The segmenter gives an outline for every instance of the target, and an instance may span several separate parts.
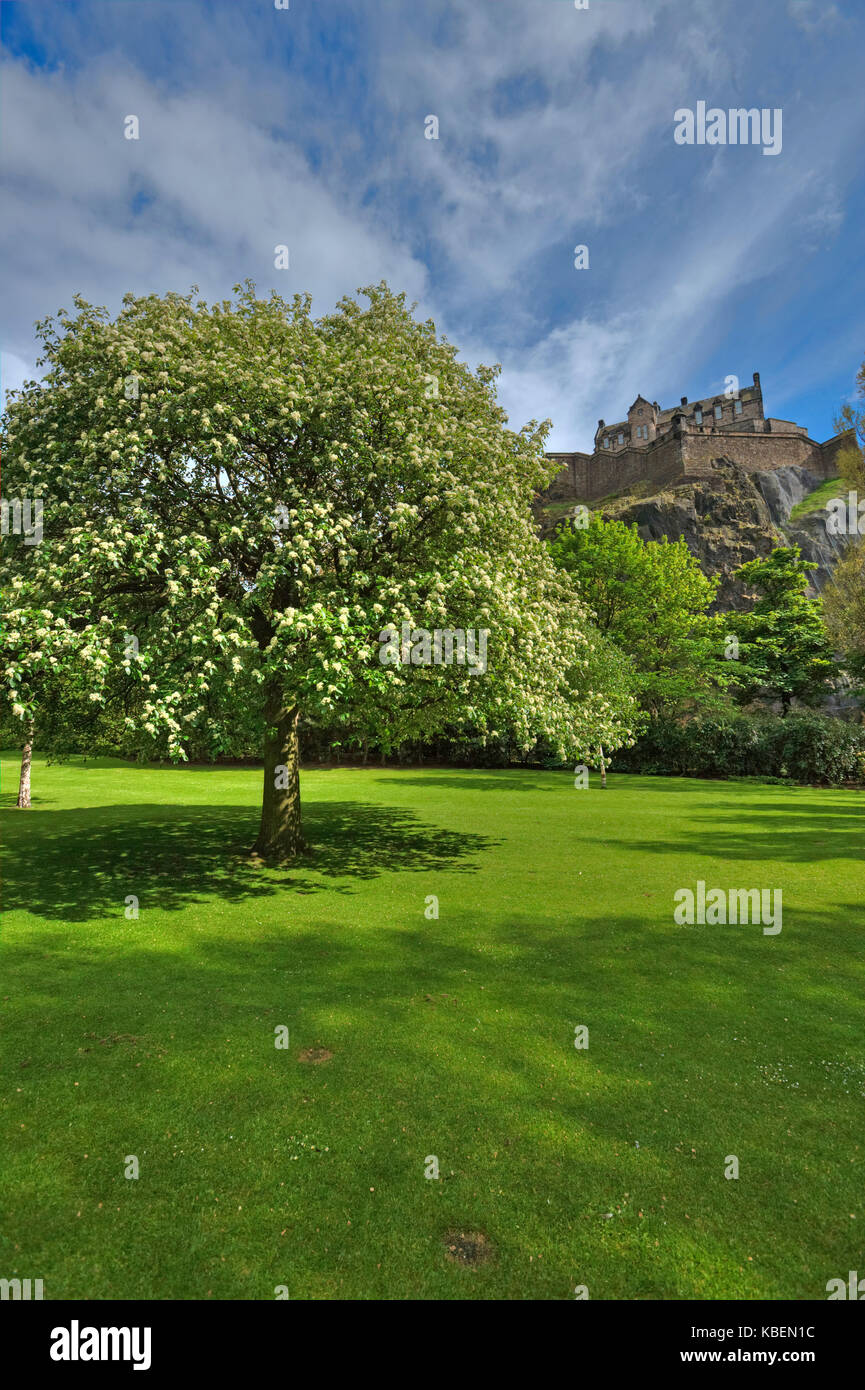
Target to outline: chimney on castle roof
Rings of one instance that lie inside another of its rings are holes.
[[[599,429],[603,429],[605,424],[604,420],[603,419],[599,419],[598,424]]]
[[[755,387],[760,388],[760,374],[757,372],[753,372],[753,382]]]
[[[686,406],[687,404],[687,396],[682,396],[680,400],[681,407],[682,406]]]

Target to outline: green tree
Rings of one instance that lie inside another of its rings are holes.
[[[835,419],[835,428],[838,433],[849,432],[849,439],[839,454],[838,465],[842,478],[849,488],[858,491],[860,501],[865,497],[865,361],[857,372],[856,400],[846,402]]]
[[[794,699],[806,704],[815,704],[835,685],[836,671],[831,643],[820,614],[820,603],[807,597],[808,572],[816,568],[814,563],[803,560],[798,546],[774,548],[766,559],[748,561],[735,574],[759,594],[750,611],[727,614],[730,627],[739,638],[739,659],[731,664],[740,700],[760,699],[781,702],[783,715],[787,714]]]
[[[833,641],[839,651],[843,653],[848,670],[861,680],[865,680],[865,542],[861,535],[854,539],[839,561],[822,596],[825,620]],[[859,506],[865,501],[865,382],[865,362],[857,373],[858,403],[846,403],[836,421],[836,430],[850,430],[850,440],[839,456],[839,470],[847,490],[854,492]]]
[[[635,526],[615,520],[606,521],[597,513],[592,513],[587,525],[569,524],[560,528],[549,545],[554,561],[573,578],[602,635],[614,643],[632,662],[635,692],[642,706],[653,714],[709,691],[725,674],[719,663],[720,643],[719,623],[707,613],[717,588],[717,580],[705,577],[683,539],[676,542],[643,542]]]
[[[850,673],[861,681],[865,681],[865,544],[861,540],[849,547],[838,563],[822,596],[825,621],[831,638],[838,651],[844,654],[844,663]]]
[[[257,851],[263,858],[290,858],[302,849],[297,728],[301,717],[399,741],[455,724],[491,733],[508,724],[526,747],[543,735],[566,755],[626,742],[631,703],[575,680],[592,662],[585,614],[566,576],[556,569],[532,526],[531,500],[555,470],[543,456],[546,425],[510,431],[495,396],[496,368],[468,369],[452,346],[383,285],[365,290],[368,306],[347,297],[323,319],[313,320],[308,297],[258,299],[249,284],[213,307],[191,296],[127,297],[117,318],[76,299],[76,312],[40,324],[46,375],[13,396],[3,420],[4,483],[18,495],[45,499],[44,541],[9,558],[10,620],[43,607],[79,636],[95,678],[93,700],[102,701],[104,672],[121,665],[140,690],[130,721],[177,758],[218,712],[253,701],[264,730],[264,785]],[[424,631],[488,632],[486,662],[426,660]],[[407,624],[409,661],[386,662],[384,635]]]

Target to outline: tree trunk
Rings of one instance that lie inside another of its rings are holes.
[[[602,789],[605,789],[607,784],[606,775],[606,765],[604,756],[603,747],[599,745],[599,754],[601,777],[601,785]]]
[[[34,726],[32,722],[27,726],[22,753],[17,809],[31,809],[31,772],[32,750],[34,735]]]
[[[260,830],[253,852],[263,859],[274,861],[285,861],[295,858],[305,847],[301,831],[301,810],[299,776],[299,747],[298,732],[299,710],[296,705],[285,706],[280,695],[271,692],[266,709],[267,730],[265,735],[263,797]]]

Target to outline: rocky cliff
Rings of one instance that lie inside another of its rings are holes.
[[[799,544],[804,558],[816,562],[818,569],[812,573],[812,593],[821,591],[848,542],[847,537],[827,535],[823,508],[792,523],[789,517],[794,506],[816,489],[822,480],[798,464],[763,473],[751,473],[729,459],[719,458],[712,463],[712,478],[697,482],[683,483],[648,496],[637,495],[637,491],[603,500],[593,507],[605,517],[636,523],[640,535],[647,540],[683,538],[706,574],[721,577],[715,608],[720,611],[746,606],[743,585],[731,578],[734,571],[749,559],[766,557],[775,546]],[[563,518],[561,511],[554,519],[541,507],[539,517],[543,534],[549,534]],[[576,507],[563,514],[573,516]]]

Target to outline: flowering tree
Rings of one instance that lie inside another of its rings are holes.
[[[297,730],[301,716],[397,739],[429,735],[445,725],[514,731],[526,747],[543,735],[567,755],[620,745],[630,737],[631,700],[599,683],[582,609],[568,577],[557,570],[531,524],[530,502],[554,469],[542,455],[546,425],[510,431],[495,395],[496,368],[468,369],[451,345],[383,285],[364,290],[367,305],[347,298],[326,318],[313,320],[308,297],[258,299],[248,285],[235,287],[234,299],[210,306],[192,296],[127,297],[117,318],[76,299],[76,312],[40,324],[46,374],[13,397],[3,422],[6,491],[44,500],[43,542],[12,554],[9,622],[21,628],[37,608],[76,637],[65,659],[92,673],[92,698],[104,700],[104,681],[120,670],[139,687],[133,722],[174,757],[185,757],[185,741],[219,711],[256,701],[264,726],[264,795],[256,853],[267,859],[289,859],[302,849]],[[462,660],[453,632],[488,636],[485,663]],[[27,691],[16,702],[29,715]]]
[[[38,728],[40,735],[50,726],[51,739],[38,739],[53,748],[62,747],[73,726],[81,733],[98,718],[108,663],[101,654],[102,640],[93,641],[85,623],[73,629],[62,616],[51,609],[20,607],[5,613],[0,638],[0,655],[7,694],[14,715],[22,725],[22,755],[17,805],[20,810],[31,808],[31,759]]]

